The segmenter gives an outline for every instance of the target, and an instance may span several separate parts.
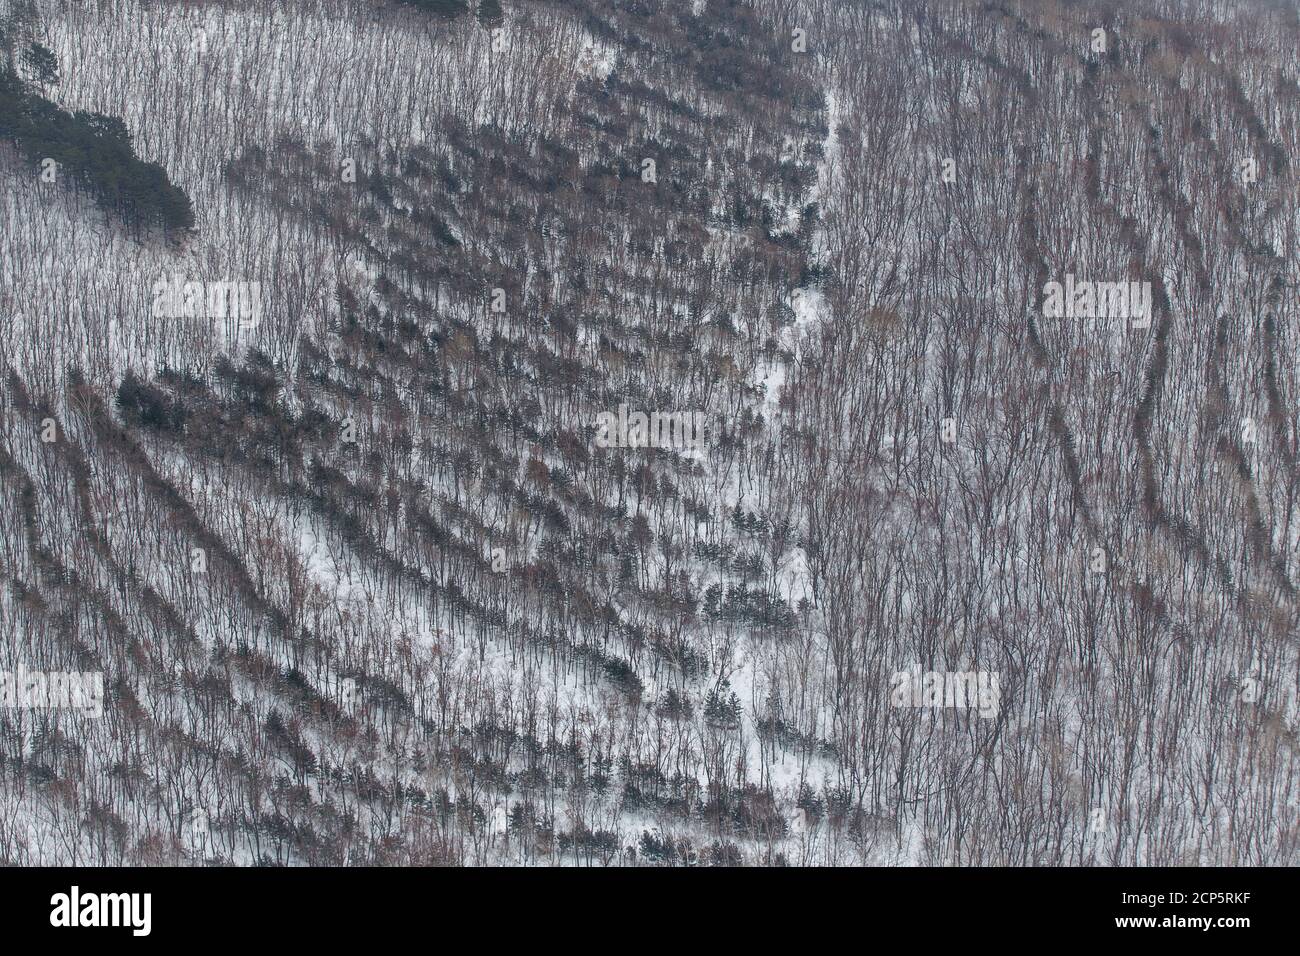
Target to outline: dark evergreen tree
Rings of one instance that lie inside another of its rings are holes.
[[[480,0],[476,13],[479,20],[483,25],[489,28],[499,26],[504,22],[504,13],[499,0]]]
[[[34,74],[38,82],[45,86],[59,84],[57,56],[51,50],[39,43],[33,41],[24,53],[24,61]]]
[[[466,0],[402,0],[408,5],[420,10],[449,20],[468,12],[469,8]]]
[[[184,428],[185,410],[159,389],[138,379],[134,372],[128,370],[119,386],[115,401],[116,406],[128,424],[141,426],[163,432],[178,433]]]

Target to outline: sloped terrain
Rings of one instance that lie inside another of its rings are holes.
[[[1297,627],[1296,189],[1298,16],[1288,5],[592,0],[487,3],[45,1],[0,3],[12,102],[48,103],[0,130],[0,586],[0,668],[103,673],[103,710],[0,708],[0,860],[25,864],[1295,864],[1300,853]],[[1050,315],[1043,294],[1067,276],[1150,284],[1149,322],[1107,326]],[[53,176],[15,133],[80,122],[134,157],[78,178],[71,146]],[[989,708],[901,706],[892,691],[899,672],[995,675]],[[701,416],[703,446],[610,447],[598,423],[639,411]],[[160,281],[256,285],[256,315],[158,310]],[[191,205],[194,228],[103,196],[152,164]]]

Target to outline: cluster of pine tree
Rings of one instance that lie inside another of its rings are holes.
[[[185,191],[171,182],[160,164],[145,162],[136,157],[126,125],[116,117],[86,111],[68,112],[44,97],[9,64],[0,69],[0,139],[15,143],[26,160],[38,165],[53,159],[59,172],[68,174],[76,185],[90,190],[103,210],[119,215],[136,230],[159,227],[170,230],[193,228],[194,219],[191,201]],[[33,42],[23,54],[40,84],[58,83],[58,62],[49,50]]]
[[[469,12],[469,3],[465,0],[400,0],[406,5],[450,20]],[[481,22],[488,26],[499,26],[504,20],[504,13],[499,0],[479,0],[475,10],[476,15]]]

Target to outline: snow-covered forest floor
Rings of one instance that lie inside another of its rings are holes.
[[[103,674],[102,710],[0,706],[0,861],[23,864],[992,865],[1275,865],[1300,863],[1300,334],[1297,298],[1300,16],[1291,2],[1157,0],[1117,4],[951,0],[522,0],[409,3],[374,0],[0,0],[0,218],[0,669]],[[43,164],[4,96],[15,85],[31,103],[120,119],[141,164],[156,163],[192,203],[193,228],[163,228],[103,199],[68,163]],[[1146,321],[1052,315],[1046,289],[1069,282],[1147,284]],[[257,316],[158,313],[158,283],[255,286]],[[645,448],[604,441],[599,421],[637,413],[701,416],[702,448],[665,433]],[[898,696],[899,675],[970,675],[980,700]]]

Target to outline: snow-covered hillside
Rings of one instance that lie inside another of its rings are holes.
[[[100,675],[100,706],[38,706],[17,690],[0,710],[0,860],[22,864],[1005,865],[1295,864],[1300,857],[1300,561],[1296,156],[1300,148],[1295,9],[1249,2],[1090,4],[956,0],[507,0],[492,2],[0,0],[0,673]],[[192,227],[156,215],[132,183],[146,180],[191,205]],[[1045,307],[1046,289],[1069,278],[1069,313]]]

